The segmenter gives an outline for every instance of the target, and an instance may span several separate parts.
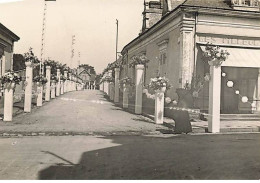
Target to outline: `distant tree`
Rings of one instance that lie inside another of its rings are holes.
[[[25,67],[25,59],[23,55],[21,54],[14,54],[13,57],[13,70],[16,71],[25,69],[26,65]]]

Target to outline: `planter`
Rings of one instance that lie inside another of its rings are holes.
[[[166,89],[166,87],[162,87],[161,89],[157,90],[154,91],[157,93],[161,93],[161,92],[165,93]]]
[[[13,89],[15,88],[16,84],[14,83],[5,83],[4,86],[4,88],[8,90]]]

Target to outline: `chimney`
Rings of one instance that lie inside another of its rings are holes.
[[[158,22],[161,19],[162,15],[162,5],[161,0],[154,1],[156,0],[151,1],[147,2],[149,1],[144,0],[144,10],[142,14],[143,14],[143,21],[142,32],[146,31],[148,29]]]

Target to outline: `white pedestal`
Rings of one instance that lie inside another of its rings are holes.
[[[32,63],[30,62],[25,62],[26,68],[26,83],[27,83],[25,88],[25,92],[24,107],[24,112],[31,112],[32,96],[32,74],[33,76],[32,67]]]
[[[50,66],[46,66],[46,75],[47,81],[46,86],[45,97],[45,101],[50,101],[50,90],[51,80],[50,82],[51,74],[51,67]]]
[[[156,124],[163,124],[164,110],[164,92],[160,91],[158,92],[156,92],[155,95],[155,117],[154,119]]]
[[[56,89],[56,96],[60,96],[60,88],[61,90],[60,83],[60,69],[57,69],[57,75],[58,81],[56,85],[57,86]]]
[[[135,83],[136,85],[135,105],[135,113],[138,114],[142,114],[142,101],[143,85],[143,77],[144,69],[144,65],[136,65],[135,67],[136,77]]]
[[[61,95],[65,94],[64,93],[64,81],[61,81]]]
[[[128,99],[128,91],[129,93],[128,88],[124,83],[123,90],[123,108],[128,108],[128,102],[129,104]]]
[[[55,97],[55,83],[53,81],[51,84],[51,98],[54,99]]]
[[[37,106],[42,106],[42,98],[43,94],[42,96],[43,92],[43,86],[37,86],[37,94],[38,92],[37,97]]]
[[[209,82],[209,110],[208,127],[208,131],[212,133],[216,133],[220,132],[220,103],[221,97],[220,99],[221,91],[221,67],[216,67],[212,65],[210,67],[210,73],[211,79]]]
[[[260,112],[260,67],[258,73],[257,88],[257,95],[256,110],[259,114]]]
[[[114,97],[114,101],[115,103],[119,103],[119,80],[120,68],[115,68],[115,82]]]
[[[12,121],[13,109],[13,89],[7,90],[9,89],[5,89],[4,92],[4,119],[2,120],[7,121]]]

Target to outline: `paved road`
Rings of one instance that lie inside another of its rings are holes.
[[[0,130],[11,133],[18,132],[88,132],[88,135],[74,136],[70,135],[58,136],[58,134],[49,137],[48,133],[43,133],[44,136],[0,137],[0,179],[260,179],[260,134],[237,134],[229,135],[199,134],[183,135],[161,134],[168,129],[161,125],[156,125],[150,120],[143,117],[126,112],[106,101],[101,93],[97,91],[81,91],[68,93],[48,103],[38,109],[34,109],[33,113],[20,115],[14,118],[14,122],[0,122]]]
[[[13,122],[0,122],[0,132],[47,132],[80,132],[100,134],[115,132],[128,132],[155,133],[159,130],[167,130],[167,128],[161,125],[155,125],[150,119],[123,111],[121,108],[114,106],[114,104],[106,101],[103,95],[100,91],[86,90],[84,91],[79,91],[67,93],[45,104],[43,107],[35,109],[32,113],[19,115],[14,118]]]
[[[104,137],[90,136],[64,136],[9,138],[0,138],[0,179],[107,179],[175,179],[238,179],[242,180],[247,179],[260,179],[260,134],[241,134],[229,135],[180,135],[169,137],[135,136],[108,136]]]

